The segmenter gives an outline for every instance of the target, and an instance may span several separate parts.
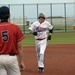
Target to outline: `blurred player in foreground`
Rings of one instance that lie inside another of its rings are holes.
[[[38,63],[38,71],[40,72],[44,72],[44,57],[47,44],[47,41],[50,40],[51,40],[51,34],[53,31],[53,27],[50,23],[45,20],[46,18],[44,14],[42,13],[40,13],[38,17],[38,21],[34,22],[29,28],[30,29],[30,33],[32,33],[35,37],[36,48]]]
[[[25,68],[23,60],[23,55],[22,42],[21,42],[24,37],[24,36],[21,31],[19,27],[17,25],[13,24],[12,25],[9,21],[8,23],[8,19],[10,18],[10,11],[8,7],[4,6],[3,6],[1,7],[0,8],[0,75],[21,75],[20,70],[24,70]],[[18,55],[18,60],[17,58]],[[19,59],[19,64],[18,62]],[[19,67],[20,65],[20,69]]]

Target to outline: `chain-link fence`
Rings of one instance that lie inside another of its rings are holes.
[[[54,32],[73,32],[74,31],[75,19],[75,4],[73,3],[45,3],[43,4],[15,4],[1,5],[0,6],[8,6],[10,8],[11,16],[10,20],[9,21],[15,24],[19,25],[19,26],[23,32],[24,33],[29,33],[29,28],[28,30],[29,26],[30,25],[35,21],[37,20],[37,17],[40,12],[44,12],[46,16],[46,20],[50,22],[54,27]]]

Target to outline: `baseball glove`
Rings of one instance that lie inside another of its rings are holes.
[[[33,35],[36,36],[37,36],[37,32],[33,32]]]
[[[48,35],[47,40],[51,40],[51,35]]]

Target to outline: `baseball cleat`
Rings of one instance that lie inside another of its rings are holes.
[[[44,68],[40,67],[39,66],[38,70],[40,73],[44,72]]]

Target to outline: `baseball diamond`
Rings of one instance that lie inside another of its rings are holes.
[[[43,75],[75,75],[75,71],[74,73],[75,67],[75,63],[74,65],[75,59],[74,61],[75,57],[75,39],[74,41],[75,37],[74,32],[69,32],[71,33],[53,33],[52,36],[52,40],[47,42],[49,43],[48,44],[45,55],[45,61],[46,59],[45,64],[45,73],[44,71]],[[31,75],[36,75],[34,74],[38,75],[42,75],[38,73],[37,70],[38,69],[36,60],[37,60],[35,44],[34,44],[35,42],[32,34],[25,34],[26,36],[25,40],[23,40],[24,51],[24,55],[25,59],[24,60],[26,67],[25,71],[21,73],[23,74],[21,75],[26,75],[24,74]]]
[[[46,55],[45,60],[46,60],[45,63],[45,72],[42,74],[38,73],[37,69],[38,69],[36,60],[37,60],[35,48],[35,46],[24,46],[24,60],[26,68],[25,71],[22,72],[22,75],[75,75],[75,70],[74,72],[75,68],[75,62],[74,64],[75,60],[75,44],[50,44],[52,45],[48,45],[46,50],[45,57]]]
[[[41,5],[42,4],[37,5],[37,10],[39,9],[38,6],[40,5],[40,9],[37,13],[37,15],[36,19],[32,16],[29,17],[29,15],[27,15],[27,11],[24,12],[24,10],[28,7],[24,7],[25,5],[23,4],[23,11],[21,15],[19,13],[20,18],[22,16],[22,18],[17,20],[16,18],[10,20],[11,15],[10,10],[10,8],[14,8],[15,10],[16,6],[15,9],[13,6],[15,5],[4,6],[0,7],[0,75],[42,75],[75,75],[75,24],[74,17],[72,18],[66,16],[67,14],[66,9],[68,9],[68,4],[61,4],[63,5],[65,10],[64,11],[64,17],[60,16],[53,16],[49,14],[49,15],[47,14],[48,18],[44,13],[39,13],[41,9]],[[54,7],[56,7],[57,8],[55,4],[51,4],[49,9],[53,9],[51,11],[54,11]],[[32,19],[37,20],[37,21],[28,23]],[[27,16],[28,17],[24,18],[26,14]],[[31,10],[31,14],[29,11],[30,15],[31,15],[32,11]],[[59,4],[58,8],[60,6]],[[34,5],[33,7],[35,7]],[[59,13],[58,15],[60,15]],[[23,43],[23,47],[22,45]],[[53,5],[53,8],[52,7]],[[19,9],[20,11],[20,8]],[[17,14],[17,11],[16,12]],[[13,15],[14,17],[14,14]],[[51,16],[53,17],[50,17]],[[13,24],[14,23],[16,24]]]

